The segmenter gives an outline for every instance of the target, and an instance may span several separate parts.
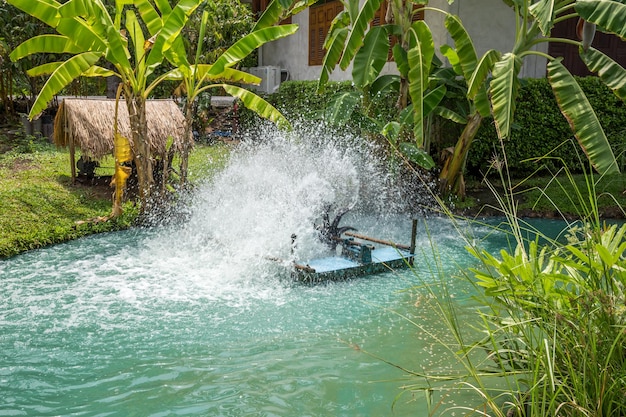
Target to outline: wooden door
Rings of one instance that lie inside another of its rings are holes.
[[[554,57],[563,57],[563,63],[568,70],[574,75],[585,76],[591,75],[587,68],[579,56],[578,47],[579,46],[555,42],[549,43],[549,54]],[[604,53],[620,64],[621,66],[626,67],[626,42],[614,35],[604,33],[597,31],[592,44],[592,47]],[[578,40],[576,33],[576,26],[579,18],[575,17],[561,22],[554,27],[552,33],[552,37],[573,39]]]

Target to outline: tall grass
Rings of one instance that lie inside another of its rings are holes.
[[[509,191],[496,196],[507,226],[497,231],[511,235],[512,246],[495,254],[483,249],[459,228],[460,235],[465,239],[467,251],[476,259],[476,267],[461,274],[463,279],[476,287],[473,329],[468,332],[468,321],[459,319],[462,312],[451,296],[449,277],[443,276],[441,266],[432,271],[438,285],[424,285],[432,301],[427,305],[440,319],[451,335],[451,341],[438,340],[463,371],[449,376],[455,381],[436,386],[441,396],[448,390],[463,389],[472,390],[477,394],[473,403],[442,407],[432,400],[432,388],[426,398],[433,405],[431,414],[500,416],[504,417],[555,416],[626,416],[626,224],[605,224],[599,215],[597,185],[599,180],[590,172],[586,173],[582,190],[567,168],[563,168],[558,177],[569,179],[569,185],[557,180],[548,185],[575,190],[567,193],[568,202],[578,208],[577,220],[566,222],[562,234],[554,238],[532,228],[517,216],[517,201],[520,185],[511,183],[505,159],[492,164]],[[421,382],[406,386],[406,390],[426,392],[429,386]],[[420,375],[428,383],[442,379],[442,374]],[[543,189],[535,189],[544,200],[552,196]],[[434,248],[431,256],[439,263],[443,262]],[[559,212],[559,201],[552,200],[555,211]],[[436,249],[436,242],[431,238],[431,245]]]

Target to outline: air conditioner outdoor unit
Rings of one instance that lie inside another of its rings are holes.
[[[253,67],[248,69],[251,74],[261,78],[261,82],[259,86],[253,86],[251,87],[257,91],[262,92],[270,94],[276,92],[280,86],[281,80],[281,68],[273,66],[262,66],[258,67]]]

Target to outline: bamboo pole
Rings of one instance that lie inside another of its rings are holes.
[[[411,255],[415,254],[416,243],[417,227],[417,219],[413,219],[412,222],[411,242],[409,251]]]
[[[410,246],[396,243],[391,241],[375,238],[355,233],[351,232],[345,232],[344,234],[352,237],[373,242],[406,250],[410,250]]]
[[[67,115],[67,110],[65,107],[63,116],[64,118],[64,129],[65,141],[67,144],[69,140],[70,154],[70,160],[71,170],[72,184],[74,185],[76,182],[76,168],[75,149],[75,145],[73,136],[72,132],[68,132],[69,126],[68,128]]]

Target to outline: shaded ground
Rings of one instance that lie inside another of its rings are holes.
[[[464,207],[455,211],[457,214],[469,217],[480,217],[501,216],[503,213],[500,203],[492,190],[488,186],[483,183],[476,182],[466,188],[466,200],[471,202],[468,207]],[[544,209],[532,209],[524,206],[524,203],[532,204],[522,195],[516,195],[516,204],[519,208],[517,212],[518,217],[556,219],[564,218],[571,220],[578,218],[575,213],[561,213],[556,210]],[[598,208],[600,217],[604,219],[625,219],[624,208],[617,205]],[[504,195],[505,191],[503,187],[496,187],[496,190],[499,195]]]

